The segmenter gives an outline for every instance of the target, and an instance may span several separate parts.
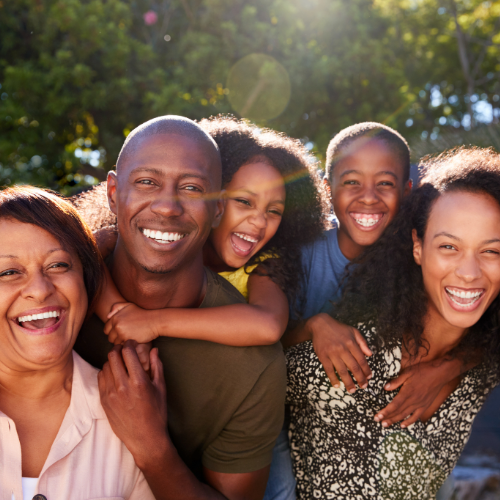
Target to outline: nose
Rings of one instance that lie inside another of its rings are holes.
[[[174,188],[166,188],[161,191],[158,195],[152,202],[150,206],[151,211],[156,214],[163,217],[177,217],[183,214],[183,208],[178,195]]]
[[[22,291],[22,297],[28,300],[33,300],[41,304],[45,302],[54,292],[55,288],[51,280],[40,271],[30,275],[27,282]]]
[[[455,271],[456,276],[465,282],[470,283],[482,277],[482,271],[478,260],[473,254],[468,256],[464,256],[460,261]]]
[[[249,217],[248,218],[249,222],[257,228],[260,229],[265,229],[267,226],[267,217],[265,212],[260,211],[256,211]]]
[[[376,189],[374,185],[367,185],[364,189],[359,198],[358,197],[358,201],[366,205],[371,205],[376,204],[379,200]]]

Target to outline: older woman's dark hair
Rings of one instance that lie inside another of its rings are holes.
[[[426,173],[419,187],[411,193],[403,203],[400,211],[381,238],[350,266],[342,298],[335,309],[337,318],[343,322],[354,325],[362,323],[375,327],[379,344],[394,348],[404,335],[405,345],[412,354],[423,345],[424,318],[427,312],[428,301],[424,286],[421,269],[414,261],[413,250],[412,230],[415,229],[419,238],[423,239],[433,205],[442,194],[457,191],[482,194],[493,197],[500,206],[500,155],[490,149],[463,148],[447,152],[422,164]],[[480,319],[469,331],[460,344],[450,355],[460,353],[471,356],[480,353],[482,357],[497,366],[500,359],[499,297],[497,297]]]
[[[28,186],[17,186],[0,190],[0,218],[13,219],[23,223],[35,225],[46,231],[56,238],[64,249],[77,255],[82,265],[90,312],[101,288],[103,276],[103,263],[91,232],[86,223],[71,204],[50,191]]]
[[[259,263],[259,274],[263,272],[279,285],[287,296],[290,304],[295,305],[303,302],[301,282],[303,274],[301,263],[301,248],[321,236],[325,228],[323,215],[327,210],[327,203],[317,173],[318,163],[308,152],[300,141],[270,129],[261,129],[243,120],[239,120],[231,116],[221,115],[201,120],[200,125],[215,141],[219,148],[222,164],[222,184],[223,188],[229,183],[234,175],[242,166],[254,162],[263,162],[272,166],[284,177],[286,196],[285,207],[280,225],[276,233],[257,255],[248,262],[246,267]],[[279,258],[260,262],[260,256],[266,252],[278,255]]]

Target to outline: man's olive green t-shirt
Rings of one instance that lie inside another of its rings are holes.
[[[167,389],[168,425],[170,436],[181,457],[190,469],[201,479],[202,475],[202,465],[213,471],[224,473],[240,473],[258,470],[270,464],[273,446],[282,427],[286,386],[286,369],[281,345],[250,347],[232,347],[206,341],[159,337],[154,343],[163,364]],[[75,346],[76,352],[92,365],[100,369],[107,360],[107,355],[112,346],[103,332],[104,324],[95,315],[83,325]],[[245,302],[243,297],[228,281],[206,268],[207,280],[206,295],[200,307],[213,307]]]

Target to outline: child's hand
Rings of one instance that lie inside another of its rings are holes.
[[[142,366],[145,371],[150,375],[150,367],[151,369],[150,360],[150,352],[152,348],[152,342],[140,344],[136,344],[136,351]]]
[[[152,341],[159,336],[155,333],[154,324],[155,326],[154,315],[154,311],[145,310],[132,303],[118,303],[113,306],[104,328],[104,333],[108,335],[109,341],[115,344],[122,344],[127,340],[135,340],[140,344],[144,344]]]
[[[366,388],[372,374],[365,357],[373,355],[366,342],[357,329],[340,323],[325,313],[321,313],[308,319],[305,327],[310,329],[315,351],[331,382],[334,387],[340,387],[339,379],[335,373],[335,369],[343,382],[348,392],[354,393],[356,388],[349,371],[353,374],[360,387]]]
[[[393,401],[378,413],[375,417],[376,422],[382,421],[383,427],[388,427],[401,420],[401,428],[405,428],[417,421],[420,417],[433,403],[445,385],[460,375],[460,365],[455,362],[439,360],[432,362],[424,362],[410,366],[402,370],[397,378],[385,385],[384,389],[391,392],[401,386],[399,393],[394,397]]]
[[[116,245],[118,234],[116,226],[108,226],[95,231],[93,234],[102,257],[105,258],[113,252]]]

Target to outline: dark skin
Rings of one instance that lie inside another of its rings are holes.
[[[108,197],[111,210],[117,215],[119,234],[113,257],[111,273],[116,286],[126,300],[146,309],[197,307],[205,296],[206,280],[203,264],[202,248],[212,228],[218,224],[223,211],[223,205],[218,196],[221,186],[220,162],[215,152],[207,145],[179,135],[165,134],[144,138],[118,167],[118,175],[112,171],[108,178]],[[162,370],[155,349],[151,353],[152,381],[141,366],[133,344],[128,340],[121,352],[118,346],[112,351],[99,379],[101,399],[113,429],[131,452],[157,499],[259,499],[263,497],[270,467],[243,474],[226,474],[204,469],[206,484],[200,482],[181,460],[166,430],[167,419],[166,394]],[[145,230],[174,233],[183,236],[177,241],[165,244],[155,241],[144,234]]]
[[[402,167],[399,160],[385,144],[377,140],[367,142],[359,141],[359,147],[354,143],[351,153],[336,165],[328,185],[336,215],[339,221],[338,240],[341,251],[350,260],[359,256],[365,248],[376,241],[397,213],[402,199],[411,191],[411,181],[404,183]],[[372,375],[366,357],[372,355],[365,340],[357,329],[340,323],[324,312],[291,326],[282,339],[283,346],[287,347],[309,340],[313,341],[315,351],[333,386],[339,387],[341,379],[349,393],[356,392],[355,380],[360,388],[365,389]],[[389,391],[400,388],[399,393],[390,404],[375,416],[375,421],[381,421],[385,427],[400,421],[403,428],[417,421],[431,407],[438,396],[454,380],[477,363],[470,363],[465,365],[461,359],[448,360],[441,358],[429,362],[409,363],[401,372],[398,377],[384,387]],[[379,218],[380,222],[367,229],[356,221],[363,217]]]

